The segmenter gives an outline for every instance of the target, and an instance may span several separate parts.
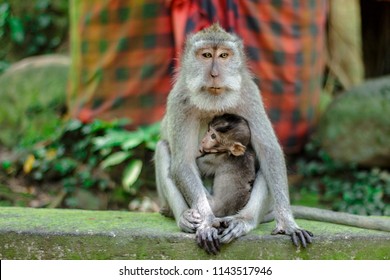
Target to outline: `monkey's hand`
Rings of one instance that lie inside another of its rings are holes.
[[[213,222],[209,223],[204,222],[197,230],[196,232],[196,236],[197,244],[207,252],[207,253],[216,255],[220,250],[220,240],[218,234],[218,229],[220,225],[219,219],[215,219]]]
[[[187,209],[187,210],[183,212],[181,216],[178,224],[180,229],[184,232],[191,233],[195,233],[196,231],[203,221],[202,217],[196,209]]]
[[[247,234],[250,230],[254,228],[250,222],[248,220],[241,217],[235,216],[229,216],[227,217],[221,218],[220,227],[220,237],[221,243],[228,243],[234,240],[235,239]]]
[[[273,236],[274,235],[279,234],[283,234],[290,235],[293,243],[296,247],[298,247],[300,243],[305,249],[307,246],[307,244],[312,243],[312,239],[313,235],[314,234],[309,231],[302,229],[301,229],[297,226],[292,227],[288,227],[288,229],[283,229],[282,227],[278,226],[272,231]]]

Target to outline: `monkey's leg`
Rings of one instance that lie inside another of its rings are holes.
[[[234,215],[244,208],[248,201],[250,197],[251,191],[251,187],[249,183],[247,183],[247,179],[244,174],[237,174],[237,164],[233,164],[231,169],[229,168],[228,163],[223,164],[217,171],[214,179],[212,200],[210,198],[210,205],[216,217],[223,217],[227,216]]]
[[[269,212],[273,205],[272,198],[270,194],[264,178],[262,174],[258,172],[252,191],[250,199],[245,207],[236,215],[228,217],[222,219],[228,226],[222,233],[220,242],[224,243],[228,243],[237,238],[244,235],[253,229],[267,218],[268,219],[273,216],[274,213]],[[279,230],[274,230],[272,234],[289,234],[295,246],[298,246],[299,242],[301,242],[302,246],[306,247],[307,243],[311,243],[313,234],[307,230],[298,229],[292,232],[287,232]]]
[[[185,232],[194,233],[199,226],[202,220],[198,212],[189,208],[181,193],[172,180],[169,175],[170,165],[170,153],[169,146],[167,141],[162,140],[158,142],[156,149],[155,156],[156,183],[159,196],[163,207],[168,208],[171,210],[179,228]]]
[[[246,234],[253,229],[262,221],[264,216],[269,210],[271,206],[268,187],[267,186],[263,175],[259,172],[254,183],[250,198],[248,202],[245,206],[238,214],[224,218],[222,218],[222,221],[227,224],[227,228],[222,232],[221,237],[221,243],[228,243],[237,238]]]

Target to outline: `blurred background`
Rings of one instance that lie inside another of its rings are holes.
[[[180,57],[186,35],[218,22],[228,31],[236,33],[243,39],[249,66],[260,89],[267,110],[287,157],[292,203],[368,215],[390,215],[390,1],[368,0],[301,0],[236,1],[232,0],[193,1],[187,0],[87,0],[83,1],[71,0],[0,0],[0,206],[129,210],[134,211],[158,211],[152,157],[159,135],[159,122],[164,114],[166,99],[172,85],[174,72],[180,65]]]

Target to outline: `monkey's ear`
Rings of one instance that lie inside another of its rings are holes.
[[[246,147],[240,143],[238,142],[234,142],[232,146],[230,148],[230,152],[235,156],[240,156],[244,154],[246,150]]]

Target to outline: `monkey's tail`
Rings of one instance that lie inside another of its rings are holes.
[[[357,215],[340,212],[309,207],[299,206],[292,206],[292,210],[295,218],[327,222],[362,228],[369,229],[384,231],[390,232],[390,219],[383,217],[373,217]]]

